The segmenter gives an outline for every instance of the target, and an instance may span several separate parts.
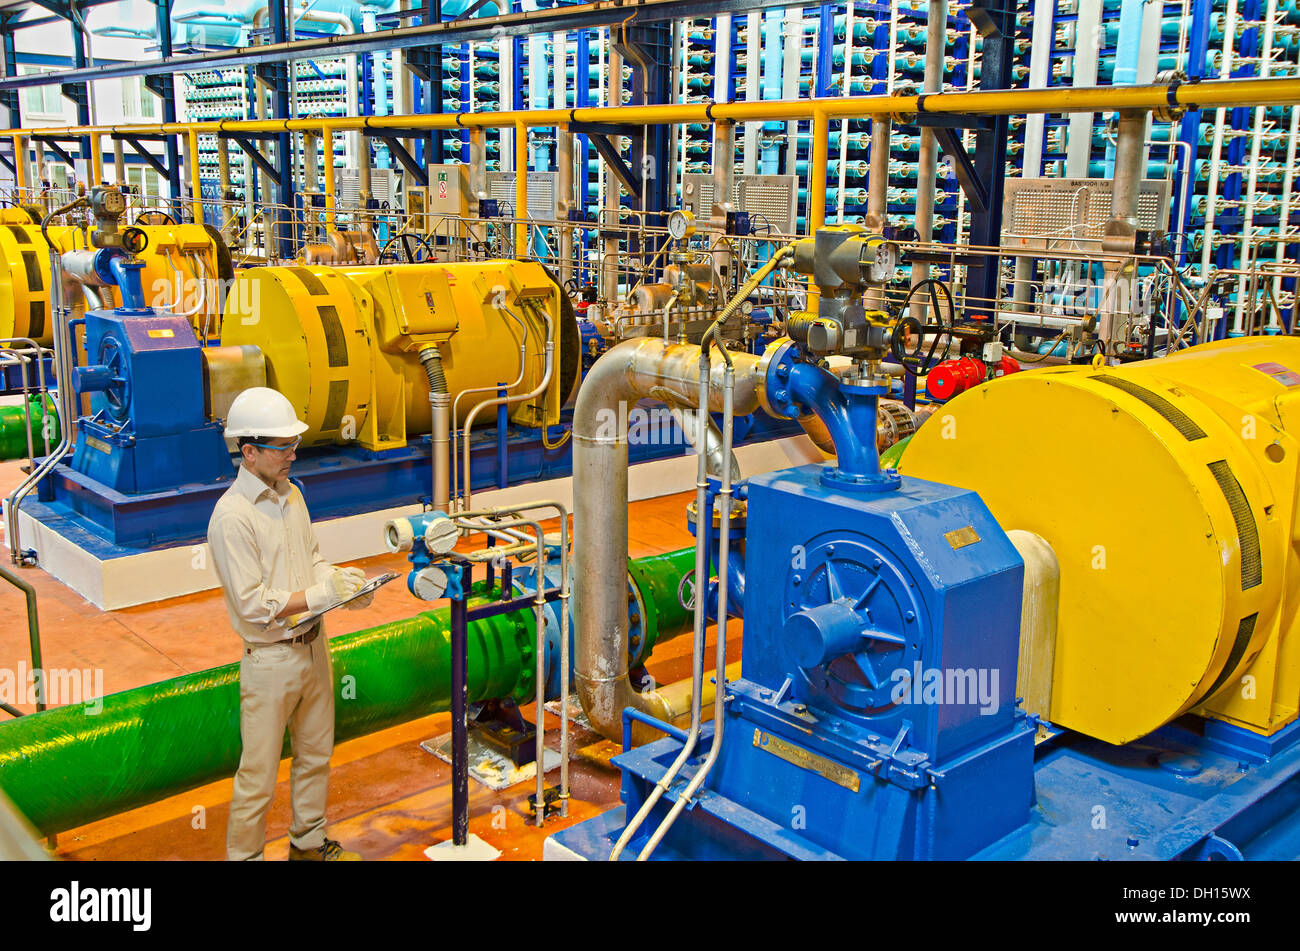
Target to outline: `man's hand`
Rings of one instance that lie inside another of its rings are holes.
[[[350,580],[355,581],[357,591],[364,586],[366,579],[364,570],[353,567],[339,569],[342,573],[348,576]],[[374,593],[372,592],[362,597],[359,597],[343,606],[350,610],[356,610],[368,607],[373,602]]]
[[[309,588],[304,592],[309,610],[316,613],[326,610],[339,604],[359,591],[364,583],[364,573],[355,568],[343,569],[336,568],[323,581]]]

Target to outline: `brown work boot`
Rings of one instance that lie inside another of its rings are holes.
[[[314,849],[302,850],[290,844],[289,861],[361,861],[362,857],[359,853],[344,850],[339,842],[326,838],[322,846]]]

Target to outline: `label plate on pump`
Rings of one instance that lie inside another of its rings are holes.
[[[811,771],[834,783],[855,793],[860,790],[860,778],[857,772],[838,763],[812,753],[781,738],[756,728],[753,737],[753,746],[762,749],[783,760],[797,767]]]

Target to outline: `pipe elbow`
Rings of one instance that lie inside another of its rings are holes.
[[[637,691],[632,687],[628,674],[624,671],[611,677],[591,677],[580,671],[575,671],[574,679],[582,708],[593,728],[606,738],[620,743],[622,737],[622,716],[625,708],[632,707],[640,712],[668,723],[679,714],[658,690]]]

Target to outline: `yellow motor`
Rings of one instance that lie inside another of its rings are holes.
[[[50,249],[40,229],[21,207],[0,209],[0,334],[0,338],[26,337],[48,347],[52,342],[52,331],[48,319],[50,304]],[[75,228],[53,225],[49,230],[51,238],[61,251],[69,247]]]
[[[540,396],[511,406],[511,420],[526,426],[554,425],[577,380],[580,361],[578,331],[571,302],[542,265],[498,259],[486,262],[333,267],[265,267],[242,271],[227,296],[221,347],[242,347],[265,360],[267,384],[286,395],[309,428],[303,436],[304,444],[357,441],[365,449],[378,450],[404,447],[408,437],[430,432],[429,384],[419,353],[429,347],[437,347],[450,394],[481,386],[486,390],[460,402],[460,419],[478,402],[495,397],[495,387],[512,384],[511,395],[531,392],[543,379],[547,339],[552,340],[556,363],[550,387]],[[523,376],[519,383],[521,347],[525,350]],[[223,401],[213,393],[214,407]]]
[[[234,277],[230,254],[219,232],[211,226],[191,224],[160,224],[156,225],[137,225],[149,236],[148,246],[138,256],[142,263],[141,279],[146,301],[152,307],[188,316],[199,338],[220,336],[221,300],[221,282],[228,284]],[[120,303],[114,290],[114,302]]]
[[[1300,339],[1257,337],[1207,344],[1164,359],[1119,368],[1051,367],[1005,376],[969,391],[942,407],[913,438],[900,467],[907,475],[977,490],[1003,528],[1035,532],[1050,544],[1060,565],[1060,592],[1050,718],[1056,724],[1117,744],[1139,738],[1189,710],[1270,735],[1295,718],[1300,700],[1300,636],[1296,608],[1300,585],[1296,512],[1300,442]]]
[[[219,334],[219,281],[229,281],[233,276],[229,252],[216,230],[200,225],[140,225],[150,242],[139,256],[143,266],[140,276],[148,305],[187,316],[200,336]],[[52,341],[49,316],[51,271],[48,246],[37,223],[21,208],[0,208],[0,338],[28,337],[48,346]],[[59,252],[91,249],[88,229],[52,224],[48,233]],[[76,280],[69,282],[64,302],[75,312],[81,312],[86,305]],[[105,306],[120,306],[120,296],[114,287],[94,286]]]

